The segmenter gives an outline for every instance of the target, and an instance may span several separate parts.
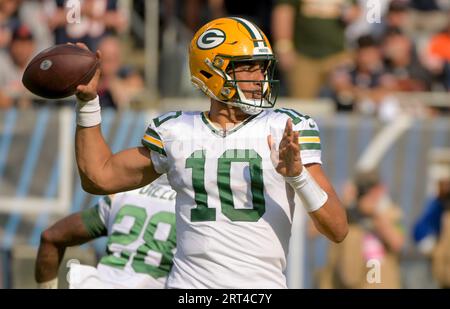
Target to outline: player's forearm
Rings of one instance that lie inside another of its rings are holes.
[[[56,278],[60,264],[64,256],[65,249],[70,246],[81,245],[95,238],[89,233],[82,218],[82,213],[75,213],[64,218],[58,221],[52,226],[44,231],[41,235],[40,245],[38,251],[35,268],[35,275],[37,283],[47,282],[55,278]]]
[[[324,235],[332,241],[337,243],[342,242],[345,238],[348,232],[348,225],[346,215],[344,209],[335,194],[327,191],[328,199],[324,206],[316,211],[309,213],[317,229]]]
[[[104,185],[105,181],[103,177],[107,174],[104,168],[108,160],[112,155],[110,148],[106,143],[101,133],[100,126],[86,128],[77,125],[75,147],[76,157],[83,189],[92,194],[105,194]]]
[[[335,242],[342,242],[348,233],[348,227],[346,215],[343,207],[332,186],[322,169],[320,164],[315,163],[304,166],[300,175],[293,177],[284,177],[298,195],[302,201],[304,207],[311,217],[317,229],[323,234],[331,240]]]
[[[58,246],[45,238],[44,233],[41,239],[41,243],[39,247],[35,267],[35,279],[37,283],[41,283],[50,281],[56,278],[58,274],[58,269],[64,255],[65,247]]]

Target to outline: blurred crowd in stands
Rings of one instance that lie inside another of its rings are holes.
[[[125,10],[120,9],[116,0],[93,0],[77,1],[47,0],[34,1],[26,0],[0,0],[0,108],[7,108],[14,105],[23,108],[32,105],[34,99],[24,88],[21,82],[21,77],[26,66],[33,56],[44,49],[57,44],[63,44],[69,42],[83,42],[92,50],[101,50],[103,54],[102,69],[103,73],[99,92],[103,106],[117,108],[121,106],[126,106],[136,89],[142,89],[144,84],[139,68],[133,68],[126,65],[122,57],[122,52],[120,35],[126,33],[128,22],[128,18]],[[78,23],[77,14],[80,18]]]
[[[160,53],[158,81],[159,95],[163,97],[196,95],[189,83],[186,47],[194,32],[206,21],[221,16],[241,16],[255,21],[270,38],[279,60],[279,77],[282,81],[281,96],[308,100],[326,97],[334,103],[337,111],[352,112],[378,116],[382,120],[391,120],[406,106],[395,94],[400,93],[434,92],[447,93],[450,89],[450,0],[336,0],[330,1],[308,0],[270,0],[248,1],[222,0],[159,0],[159,46]],[[92,50],[101,49],[104,55],[102,84],[100,92],[103,106],[128,107],[132,97],[144,89],[144,65],[135,65],[128,54],[122,58],[123,50],[143,50],[145,46],[145,11],[146,1],[96,0],[71,1],[59,0],[0,0],[0,107],[7,108],[14,105],[24,107],[31,105],[32,100],[22,87],[20,79],[24,68],[33,55],[49,46],[69,42],[85,42]],[[419,108],[410,107],[418,117],[449,112],[448,104],[425,104]],[[80,11],[74,11],[74,3],[80,3]],[[79,13],[80,23],[72,20]]]
[[[412,233],[405,229],[405,219],[401,207],[390,197],[389,188],[382,182],[376,170],[357,172],[352,180],[347,183],[341,198],[347,211],[347,216],[349,224],[349,232],[345,240],[340,244],[330,244],[325,265],[317,272],[315,280],[317,288],[353,288],[362,289],[381,288],[396,289],[404,287],[401,264],[402,254],[405,250],[407,240]],[[422,213],[414,221],[412,238],[418,250],[428,261],[434,283],[441,288],[450,288],[450,163],[449,158],[439,164],[434,193],[426,204]],[[310,225],[309,230],[310,237],[316,237],[319,233]]]

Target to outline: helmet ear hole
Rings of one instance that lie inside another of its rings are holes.
[[[212,77],[212,74],[203,70],[200,70],[200,73],[205,77],[208,79]]]

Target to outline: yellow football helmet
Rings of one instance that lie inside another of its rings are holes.
[[[260,112],[262,108],[270,108],[274,106],[278,92],[278,80],[272,80],[276,61],[269,42],[266,36],[256,25],[245,19],[236,17],[229,18],[221,18],[211,21],[198,30],[191,42],[189,52],[189,60],[192,83],[210,97],[221,102],[240,107],[245,113],[254,114]],[[237,62],[264,61],[264,80],[258,81],[261,86],[261,99],[247,99],[237,82],[256,82],[252,80],[235,80],[234,68]]]

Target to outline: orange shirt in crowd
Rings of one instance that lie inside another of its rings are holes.
[[[435,36],[431,39],[430,44],[430,53],[435,56],[436,56],[444,60],[450,61],[450,34],[448,33],[443,33]]]

